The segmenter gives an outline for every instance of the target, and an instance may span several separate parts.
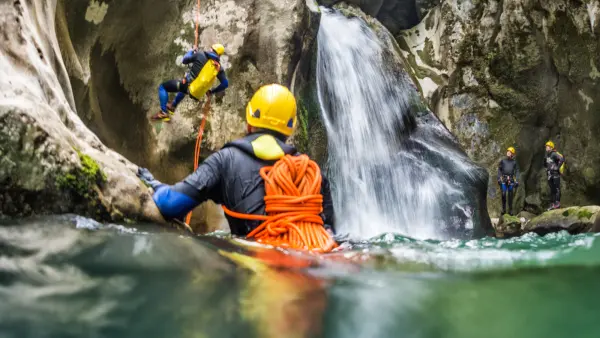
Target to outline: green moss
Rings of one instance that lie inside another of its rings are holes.
[[[435,53],[433,45],[433,42],[428,38],[426,38],[424,43],[424,47],[422,51],[417,51],[417,53],[421,59],[423,63],[432,67],[441,68],[443,67],[437,63],[434,59],[435,59]]]
[[[406,60],[410,65],[409,69],[413,71],[415,77],[419,79],[423,79],[427,77],[431,78],[436,84],[440,85],[444,83],[442,77],[436,73],[428,69],[422,68],[418,66],[415,55],[409,54]]]
[[[521,223],[519,218],[517,216],[513,216],[506,214],[502,216],[503,218],[503,224],[507,226],[515,228],[520,227]]]
[[[582,208],[577,214],[578,219],[587,219],[589,220],[593,215],[593,213],[586,209]]]
[[[304,96],[306,98],[298,100],[298,129],[294,138],[294,143],[296,147],[300,152],[305,153],[310,153],[310,140],[309,131],[314,122],[319,120],[319,109],[316,105],[312,100],[308,99]]]
[[[95,187],[106,182],[106,177],[100,168],[97,162],[87,155],[77,151],[80,161],[81,166],[73,169],[69,172],[56,177],[56,184],[59,189],[70,191],[77,196],[86,200],[92,200],[96,195]]]
[[[78,152],[82,166],[82,172],[85,177],[88,181],[95,181],[100,183],[104,183],[106,181],[106,177],[100,168],[97,162],[87,155]]]

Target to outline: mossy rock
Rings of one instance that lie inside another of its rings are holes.
[[[507,214],[505,214],[500,217],[498,225],[496,225],[495,230],[495,234],[497,238],[508,238],[518,236],[522,234],[522,224],[520,218],[516,216],[512,216]]]
[[[72,198],[75,203],[85,210],[86,213],[91,216],[96,216],[101,219],[106,216],[106,209],[99,201],[99,195],[100,189],[106,182],[106,176],[101,169],[97,162],[89,156],[77,151],[80,161],[80,167],[73,168],[68,172],[57,176],[55,182],[58,188]]]
[[[535,232],[541,235],[554,232],[565,230],[572,234],[588,232],[596,232],[600,231],[600,220],[597,216],[600,211],[600,206],[584,206],[582,207],[573,207],[548,211],[539,216],[532,219],[525,227],[525,232]]]

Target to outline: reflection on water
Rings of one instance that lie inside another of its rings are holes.
[[[490,239],[475,241],[420,241],[393,235],[386,235],[367,241],[345,244],[342,251],[319,257],[301,255],[232,242],[222,235],[191,238],[140,224],[136,230],[117,226],[103,226],[79,217],[62,216],[26,220],[18,222],[5,221],[0,228],[0,337],[462,337],[597,337],[600,327],[597,321],[600,296],[597,286],[600,275],[600,246],[598,236],[557,234],[544,237],[529,235],[522,238],[501,241]]]

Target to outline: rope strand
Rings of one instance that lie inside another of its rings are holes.
[[[199,30],[200,12],[200,0],[198,0],[197,3],[196,21],[195,30],[195,38],[194,49],[197,50],[198,46],[199,34]]]
[[[202,114],[202,118],[197,137],[195,146],[194,159],[194,172],[198,168],[199,164],[199,160],[201,151],[201,145],[206,122],[208,116],[210,111],[211,100],[211,96],[208,96],[203,108]],[[189,226],[191,220],[192,214],[191,210],[186,217],[186,222]]]
[[[287,155],[271,166],[261,168],[260,174],[265,183],[265,202],[267,215],[259,215],[245,214],[232,211],[223,206],[224,211],[231,217],[248,220],[260,220],[264,222],[248,234],[247,238],[254,238],[260,243],[289,248],[323,253],[332,251],[337,245],[330,234],[325,230],[323,221],[321,217],[323,198],[320,192],[322,179],[320,169],[317,164],[305,155],[295,156]]]

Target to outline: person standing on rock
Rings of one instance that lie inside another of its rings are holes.
[[[170,120],[170,114],[174,113],[178,104],[182,101],[187,93],[194,99],[199,100],[205,95],[209,96],[224,91],[228,86],[228,80],[224,70],[220,62],[220,56],[224,54],[225,49],[223,45],[219,44],[213,44],[210,51],[203,51],[191,50],[186,53],[183,58],[182,63],[189,66],[189,70],[182,79],[166,81],[160,85],[158,91],[161,111],[152,117],[153,120],[162,120],[166,122]],[[221,82],[215,89],[210,89],[216,77]],[[177,93],[173,101],[168,103],[169,97],[169,93]]]
[[[547,173],[548,185],[549,183],[551,198],[551,206],[546,210],[551,210],[560,208],[560,200],[561,196],[560,185],[560,178],[561,174],[564,169],[563,165],[565,161],[564,156],[555,149],[555,145],[552,140],[545,143],[546,155],[544,163]]]
[[[296,123],[296,101],[293,95],[286,87],[276,84],[260,87],[246,107],[247,136],[226,144],[223,148],[209,156],[194,172],[182,181],[170,186],[157,181],[146,168],[138,168],[138,177],[154,189],[153,199],[166,220],[181,219],[198,205],[209,199],[238,213],[258,215],[265,215],[265,184],[260,174],[262,167],[272,166],[276,161],[288,155],[296,156],[300,155],[295,148],[285,143],[291,134]],[[325,224],[325,229],[333,231],[334,220],[333,207],[329,184],[325,177],[321,175],[322,212],[320,216]],[[261,221],[245,220],[227,216],[232,235],[244,236],[260,225]]]
[[[507,150],[506,157],[500,161],[498,168],[497,180],[502,192],[502,214],[506,214],[507,194],[508,196],[508,206],[509,214],[513,216],[513,200],[514,194],[519,183],[518,184],[519,169],[518,164],[515,158],[516,155],[516,151],[514,147],[509,147]]]

